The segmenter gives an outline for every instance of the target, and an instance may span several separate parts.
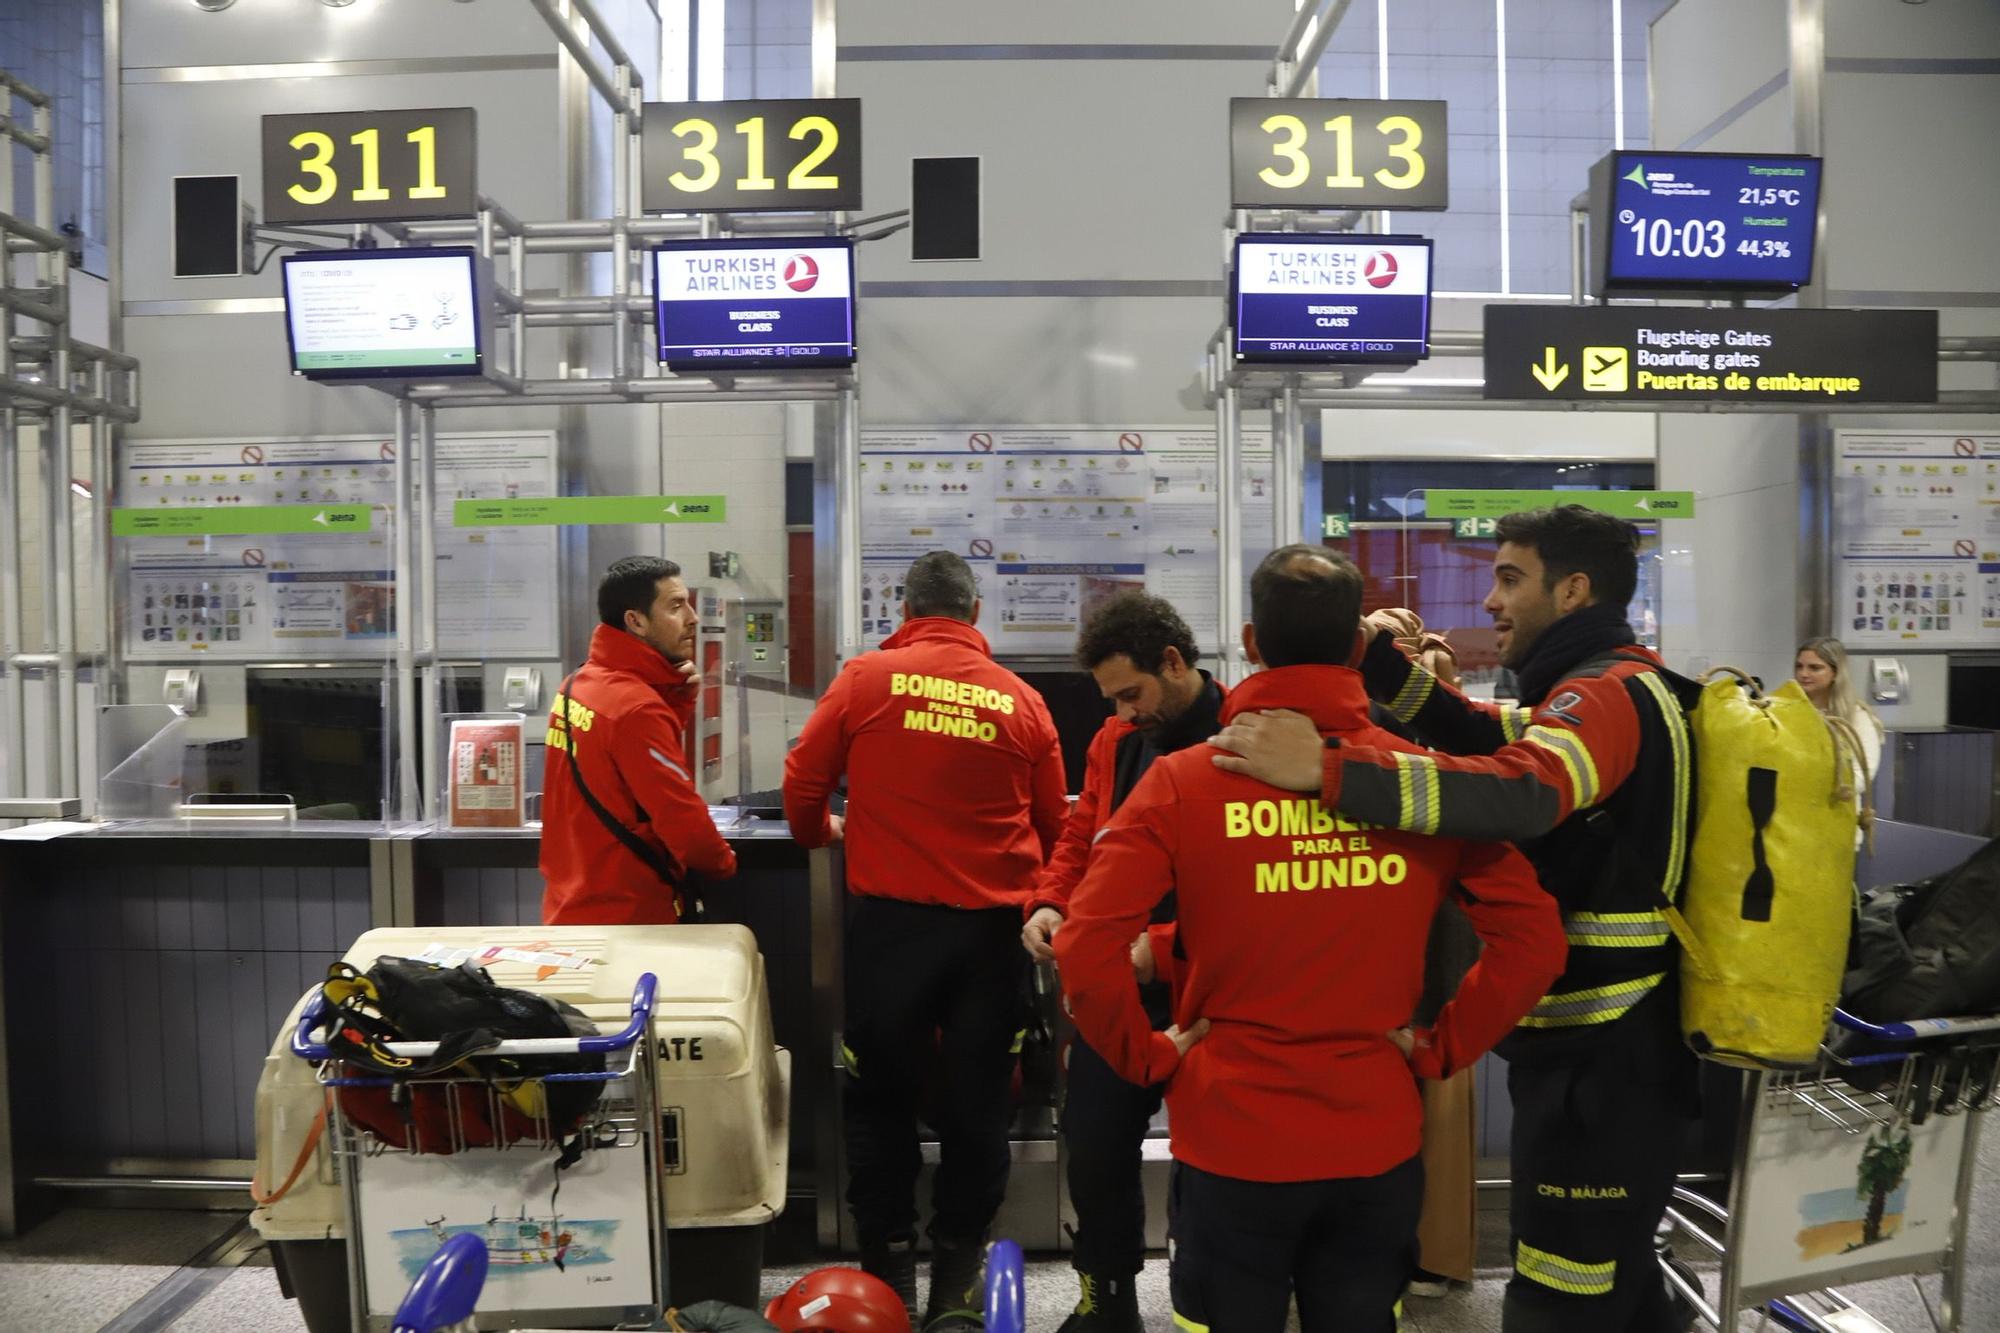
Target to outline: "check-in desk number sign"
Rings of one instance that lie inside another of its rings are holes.
[[[475,113],[470,107],[437,109],[271,115],[262,119],[263,219],[269,223],[396,221],[472,216],[477,210]]]
[[[1230,110],[1231,178],[1232,205],[1241,208],[1444,210],[1448,205],[1446,105],[1443,101],[1234,98]]]
[[[859,207],[861,198],[860,161],[860,100],[850,99],[777,99],[645,104],[642,122],[642,209],[647,212],[832,211]]]

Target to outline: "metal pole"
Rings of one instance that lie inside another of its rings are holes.
[[[385,812],[393,802],[394,818],[409,822],[418,818],[418,777],[415,758],[418,752],[418,723],[414,668],[415,627],[412,608],[414,557],[411,528],[414,518],[412,454],[415,432],[412,425],[416,407],[407,400],[398,400],[395,411],[395,511],[393,597],[396,637],[395,672],[396,727],[395,793],[385,793]]]
[[[861,653],[863,635],[860,611],[861,564],[860,477],[860,418],[857,387],[850,385],[841,392],[837,406],[837,437],[835,483],[837,557],[835,563],[838,580],[834,600],[837,607],[838,647],[841,663]]]
[[[1588,238],[1588,214],[1586,209],[1574,201],[1569,210],[1570,231],[1571,305],[1586,305]]]
[[[434,407],[426,403],[416,409],[419,454],[421,462],[420,502],[410,516],[417,524],[420,541],[413,582],[422,610],[421,648],[424,655],[424,686],[419,736],[422,753],[422,804],[435,817],[443,812],[430,806],[441,790],[441,761],[442,667],[439,661],[438,604],[436,593],[436,518],[439,507],[436,458],[436,415]]]
[[[77,655],[77,564],[75,556],[72,489],[73,412],[68,400],[72,390],[67,320],[53,330],[49,368],[52,382],[64,391],[66,401],[50,413],[46,476],[52,525],[47,538],[48,583],[53,589],[55,631],[46,648],[57,657],[56,685],[60,711],[57,716],[56,795],[71,796],[78,794],[79,756],[79,701]],[[56,285],[63,293],[62,304],[66,314],[69,308],[67,255],[58,253],[53,257]]]
[[[524,311],[518,303],[511,319],[511,337],[510,356],[511,374],[518,380],[525,380],[527,375],[526,338],[526,317]],[[509,236],[510,282],[516,296],[524,296],[526,283],[525,258],[526,251],[525,238],[517,231]]]
[[[1827,632],[1830,627],[1835,560],[1833,555],[1832,430],[1823,416],[1803,414],[1798,418],[1797,481],[1799,486],[1795,618],[1795,642]],[[1823,111],[1826,70],[1824,0],[1790,0],[1788,77],[1795,151],[1816,156],[1823,151]],[[1828,258],[1823,245],[1816,250],[1814,280],[1797,292],[1798,308],[1823,307]],[[1825,240],[1820,218],[1814,223]],[[1821,218],[1827,205],[1822,195]]]
[[[1327,11],[1321,16],[1310,40],[1300,54],[1285,83],[1282,97],[1298,97],[1316,75],[1318,62],[1349,6],[1350,0],[1334,0]]]
[[[94,569],[100,583],[99,630],[102,636],[101,653],[94,673],[95,703],[100,710],[118,702],[123,679],[123,663],[118,611],[122,591],[111,537],[110,514],[117,493],[112,473],[113,423],[101,414],[91,420],[91,537]],[[108,398],[108,384],[114,372],[101,360],[94,367],[93,380],[97,397]]]
[[[1218,594],[1219,670],[1225,684],[1237,684],[1249,671],[1242,647],[1240,631],[1244,619],[1242,601],[1242,572],[1240,407],[1237,388],[1225,384],[1217,396],[1217,488]]]
[[[613,214],[611,243],[612,291],[613,309],[622,311],[630,286],[630,250],[627,229],[631,174],[627,140],[630,134],[630,69],[621,63],[614,72],[618,93],[615,103],[612,158],[613,176]],[[622,318],[615,321],[611,330],[611,378],[622,381],[628,377],[628,352],[631,342],[629,321]]]
[[[21,497],[19,487],[19,413],[12,405],[0,406],[0,685],[0,743],[4,743],[7,759],[0,795],[19,796],[26,794],[25,698],[22,670],[12,659],[24,650],[24,622],[21,598],[22,588]],[[14,369],[6,338],[0,336],[0,379],[11,378]],[[4,330],[7,316],[0,311],[0,330]]]
[[[1273,461],[1274,548],[1318,538],[1317,524],[1310,532],[1306,528],[1301,495],[1304,479],[1302,424],[1296,383],[1288,378],[1284,387],[1273,400],[1271,414]]]

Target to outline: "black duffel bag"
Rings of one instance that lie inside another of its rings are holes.
[[[322,991],[335,1010],[327,1045],[349,1074],[387,1076],[390,1085],[339,1088],[342,1114],[389,1145],[428,1153],[452,1153],[459,1148],[505,1145],[542,1137],[555,1141],[572,1137],[603,1091],[601,1080],[542,1082],[547,1074],[604,1071],[603,1054],[504,1056],[491,1053],[500,1041],[597,1036],[598,1026],[571,1005],[531,992],[497,986],[483,969],[468,964],[448,968],[412,959],[383,957],[364,974],[343,963],[332,966]],[[385,1044],[397,1041],[440,1042],[436,1056],[420,1061],[394,1055]]]

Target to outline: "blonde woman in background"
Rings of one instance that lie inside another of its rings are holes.
[[[1877,772],[1885,733],[1881,720],[1858,694],[1853,685],[1848,654],[1839,639],[1824,637],[1809,639],[1796,650],[1794,670],[1795,679],[1816,707],[1824,714],[1845,720],[1854,730],[1862,748],[1863,771],[1858,775],[1864,789],[1871,785]]]

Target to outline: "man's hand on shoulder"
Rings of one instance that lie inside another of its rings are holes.
[[[1041,907],[1031,914],[1024,926],[1022,933],[1022,943],[1027,952],[1037,961],[1049,961],[1054,959],[1053,937],[1064,921],[1063,913],[1052,907]]]
[[[1241,713],[1208,743],[1222,752],[1211,757],[1215,767],[1231,772],[1245,774],[1282,789],[1316,792],[1321,789],[1324,741],[1310,717],[1286,710]]]

